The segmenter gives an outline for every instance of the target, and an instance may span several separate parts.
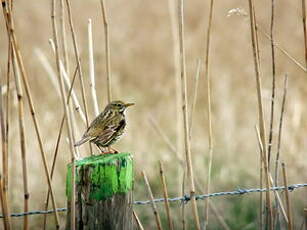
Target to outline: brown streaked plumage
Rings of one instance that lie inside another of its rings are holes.
[[[122,135],[124,131],[126,125],[125,112],[126,108],[135,104],[133,103],[125,103],[121,101],[111,101],[106,107],[103,112],[98,115],[92,122],[84,134],[81,140],[77,142],[74,146],[79,146],[89,141],[97,145],[98,148],[103,152],[102,148],[105,148],[110,146],[118,140]]]

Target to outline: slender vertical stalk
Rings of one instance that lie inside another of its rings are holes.
[[[6,147],[6,151],[5,151],[7,155],[6,157],[6,161],[4,167],[5,172],[6,170],[7,177],[5,181],[5,186],[7,190],[8,188],[9,180],[8,176],[9,176],[8,172],[9,162],[8,156],[9,146],[9,118],[10,112],[9,114],[10,95],[10,86],[11,60],[12,47],[10,42],[10,38],[9,37],[8,52],[7,67],[6,82],[7,90],[5,100],[5,106],[6,110],[5,119],[5,139],[6,145],[2,147]]]
[[[271,50],[272,70],[272,83],[271,102],[270,121],[269,139],[268,144],[268,167],[270,167],[271,152],[273,139],[274,118],[274,113],[275,93],[276,71],[275,60],[275,56],[274,37],[274,18],[275,10],[274,12],[275,4],[275,0],[271,0],[271,19],[270,28],[271,46]]]
[[[173,230],[174,229],[172,220],[170,212],[169,202],[168,199],[168,192],[166,183],[166,179],[165,178],[163,166],[161,161],[159,161],[160,175],[160,177],[163,189],[164,202],[167,216],[169,229]]]
[[[208,126],[208,130],[209,146],[208,151],[209,149],[209,156],[208,173],[206,189],[206,190],[207,195],[210,191],[211,177],[212,166],[213,156],[213,143],[212,124],[211,93],[211,87],[210,66],[210,58],[209,60],[210,54],[210,50],[211,32],[213,13],[214,0],[210,0],[209,17],[207,31],[206,47],[205,56],[205,77],[207,81],[207,102]],[[206,229],[208,225],[209,213],[209,199],[208,197],[205,201],[205,227]]]
[[[292,230],[293,229],[292,224],[292,216],[290,204],[289,191],[288,189],[287,176],[285,165],[285,163],[282,163],[283,180],[284,181],[285,191],[285,197],[287,210],[288,222],[288,230]]]
[[[78,99],[74,90],[72,90],[72,98],[74,105],[74,110],[78,112],[82,121],[86,124],[86,116],[82,110]],[[60,68],[62,76],[64,79],[65,85],[68,90],[71,84],[70,79],[61,60],[60,61]],[[49,39],[49,43],[51,44],[52,50],[54,53],[55,55],[55,45],[53,40],[51,39]],[[49,63],[43,62],[47,69],[48,68],[49,68]],[[50,73],[50,77],[53,78],[53,74],[51,75]],[[62,94],[59,91],[60,95]],[[43,57],[42,55],[41,57]],[[50,72],[49,70],[48,72]],[[48,64],[48,67],[47,66]]]
[[[89,59],[89,68],[90,82],[91,94],[93,102],[94,111],[95,117],[98,116],[99,112],[98,104],[97,99],[95,81],[95,75],[94,60],[93,47],[92,28],[92,20],[90,19],[88,19],[88,41]]]
[[[181,156],[183,155],[183,136],[182,119],[183,121],[181,110],[182,103],[181,92],[180,69],[179,39],[178,32],[178,23],[176,10],[175,3],[178,0],[168,0],[168,7],[170,23],[170,29],[172,41],[172,57],[174,73],[175,87],[175,99],[177,101],[173,104],[177,107],[175,108],[176,114],[176,153],[179,157],[180,161],[184,160]],[[179,176],[177,180],[178,191],[178,195],[182,194],[181,193],[181,179]],[[177,175],[184,169],[179,167],[177,167]]]
[[[249,0],[250,23],[251,33],[251,38],[252,44],[254,65],[256,78],[256,84],[258,104],[259,122],[260,134],[261,140],[263,147],[264,162],[265,174],[266,187],[269,188],[269,170],[267,158],[266,135],[264,117],[262,98],[262,91],[260,71],[259,64],[259,59],[256,42],[256,33],[255,28],[257,23],[256,22],[255,11],[254,7],[253,0]],[[267,218],[268,222],[269,230],[273,230],[273,219],[271,201],[270,192],[271,191],[267,190],[266,195],[266,205],[268,212]]]
[[[281,140],[282,134],[282,130],[283,118],[285,109],[285,105],[287,92],[287,76],[286,74],[284,81],[284,86],[282,102],[280,118],[279,122],[278,139],[277,146],[277,150],[275,162],[274,183],[275,182],[274,186],[278,186],[278,170],[280,154]],[[277,223],[276,221],[279,219],[278,214],[278,205],[276,201],[276,210],[275,219],[276,219],[275,223]]]
[[[139,230],[144,230],[144,229],[135,211],[133,209],[133,217],[137,226]]]
[[[5,199],[7,215],[10,213],[9,208],[10,210],[9,196],[8,192],[9,170],[8,149],[8,142],[9,122],[8,124],[9,114],[9,89],[9,75],[10,75],[8,71],[7,74],[7,84],[6,82],[7,89],[5,101],[3,100],[2,87],[1,85],[0,94],[0,113],[1,125],[2,157],[2,167],[3,183],[2,187],[3,191],[3,198]],[[7,216],[8,224],[9,226],[10,224],[10,218],[11,217]],[[8,63],[10,62],[9,57],[10,59],[10,55],[8,55]],[[9,63],[8,66],[8,70],[9,72],[10,65]],[[10,52],[10,47],[8,50],[9,54]],[[4,114],[4,109],[5,111],[6,117]]]
[[[260,135],[257,126],[255,126],[255,128],[257,136],[258,143],[260,155],[259,153],[259,157],[260,161],[259,163],[260,167],[259,168],[260,174],[259,181],[260,179],[259,186],[261,190],[263,187],[263,164],[264,166],[263,159],[263,147],[261,141]],[[263,229],[263,197],[262,193],[259,193],[259,228],[261,230]]]
[[[7,78],[7,82],[6,111],[6,120],[5,122],[4,115],[4,107],[2,91],[2,86],[0,86],[0,116],[1,130],[2,152],[2,166],[3,180],[2,189],[4,202],[2,203],[6,206],[5,208],[7,217],[6,218],[7,223],[4,225],[10,227],[10,207],[8,195],[8,178],[9,174],[8,169],[8,128],[8,119],[9,113],[8,109],[9,97],[9,85],[10,63],[10,59],[12,46],[11,43],[11,38],[8,33],[9,48],[8,49],[8,61]],[[6,27],[8,32],[9,30],[9,26],[7,20],[7,14],[6,12],[11,9],[10,5],[6,6],[5,2],[2,2],[3,11],[4,17],[6,21]]]
[[[21,74],[23,83],[27,97],[30,110],[35,129],[36,134],[42,158],[45,174],[47,181],[49,187],[51,191],[52,202],[53,206],[55,219],[56,223],[56,227],[58,230],[59,226],[58,213],[56,210],[56,204],[51,182],[49,175],[49,171],[47,163],[44,149],[42,139],[40,134],[40,130],[36,115],[28,81],[27,73],[26,73],[22,58],[15,33],[14,26],[11,16],[10,12],[6,11],[5,6],[5,1],[1,0],[5,16],[6,22],[9,27],[8,33],[11,38],[11,42],[14,49]]]
[[[61,46],[62,44],[61,50],[62,48],[63,54],[64,66],[66,71],[69,76],[70,72],[70,68],[68,55],[67,44],[66,34],[65,19],[65,13],[64,4],[64,0],[60,0],[60,13],[59,17],[60,21],[60,40],[62,41]]]
[[[0,180],[1,200],[4,217],[4,226],[6,230],[11,228],[10,214],[9,209],[9,205],[7,192],[5,189],[5,182],[2,176],[1,176]],[[8,156],[7,155],[6,151],[5,134],[4,113],[3,110],[3,102],[2,87],[0,84],[0,122],[1,130],[2,152],[3,156]],[[3,166],[3,175],[7,174],[6,173]],[[3,158],[3,163],[5,163],[6,158],[4,157]]]
[[[4,196],[3,189],[3,181],[1,173],[0,176],[0,196],[2,211],[4,218],[3,225],[5,230],[7,230],[11,229],[10,220],[10,216],[8,212],[8,206],[7,201]],[[1,90],[1,85],[0,88]]]
[[[179,0],[178,9],[179,32],[180,57],[181,75],[180,73],[181,79],[181,83],[182,103],[183,122],[184,130],[184,137],[185,149],[187,165],[189,179],[190,185],[190,195],[192,206],[193,213],[196,229],[200,230],[200,225],[197,207],[197,204],[195,198],[195,191],[194,178],[192,162],[191,155],[190,143],[189,139],[188,118],[188,114],[187,107],[188,109],[187,94],[187,81],[186,77],[185,58],[184,32],[184,0]]]
[[[88,128],[89,125],[88,114],[88,110],[86,101],[86,97],[83,79],[84,79],[83,76],[80,58],[80,55],[77,43],[77,39],[75,33],[72,17],[71,9],[70,0],[66,0],[67,11],[67,15],[68,15],[70,29],[72,37],[74,50],[76,62],[78,67],[79,79],[80,81],[82,98],[84,109],[86,120],[86,124]],[[92,153],[92,149],[91,144],[89,144],[90,150],[91,154]]]
[[[56,221],[56,228],[59,229],[59,225],[58,214],[56,210],[56,205],[55,198],[52,187],[51,182],[51,180],[49,176],[49,170],[46,159],[43,144],[40,133],[40,130],[37,119],[31,94],[27,77],[23,63],[23,62],[14,34],[12,34],[14,39],[14,47],[16,51],[18,63],[20,67],[22,78],[29,104],[32,117],[34,123],[37,136],[41,153],[46,176],[50,191],[51,191],[51,195],[54,212],[55,217]]]
[[[185,209],[186,205],[184,202],[182,205],[181,212],[181,216],[182,230],[185,230],[186,228],[185,213]],[[186,174],[186,168],[185,170],[186,166],[183,171],[182,181],[181,192],[181,196],[184,196],[185,194],[185,190]]]
[[[279,193],[275,190],[273,193],[275,196],[277,203],[278,201],[278,206],[280,209],[286,223],[288,223],[288,220],[287,215],[281,200]],[[274,182],[272,177],[271,174],[269,174],[270,184],[269,183],[270,187],[273,187],[274,186]]]
[[[260,225],[259,229],[262,230],[263,228],[263,196],[261,192],[259,195],[260,210],[259,208],[259,225]],[[264,188],[263,187],[263,163],[261,159],[261,156],[260,159],[260,189]]]
[[[153,200],[154,200],[153,194],[149,183],[146,175],[144,171],[142,171],[142,175],[144,179],[146,187],[147,187],[147,190],[150,197],[152,207],[155,218],[155,219],[157,226],[158,230],[162,230],[162,227],[160,217],[158,212],[157,209],[156,205]]]
[[[106,61],[107,80],[107,87],[108,97],[108,101],[109,103],[112,99],[112,92],[111,71],[110,48],[109,29],[109,19],[107,13],[105,4],[104,0],[102,0],[100,1],[101,5],[103,20],[104,27],[105,43]]]
[[[199,59],[198,58],[196,72],[194,82],[194,88],[193,92],[194,92],[193,96],[193,100],[191,108],[190,116],[189,131],[190,138],[191,140],[192,133],[193,117],[196,104],[197,100],[198,92],[198,85],[200,73],[201,65],[201,60]]]
[[[53,178],[54,172],[57,158],[58,154],[59,146],[62,135],[64,124],[66,117],[65,111],[64,113],[61,122],[60,127],[57,138],[54,152],[50,176],[52,180]],[[75,71],[71,85],[69,90],[68,93],[66,103],[68,107],[69,105],[70,99],[72,94],[72,90],[75,82],[77,72],[77,68],[76,67]],[[45,211],[47,211],[48,207],[50,194],[50,190],[48,188],[48,190],[45,202]],[[47,217],[45,214],[44,219],[43,229],[46,229]]]
[[[272,90],[271,95],[270,126],[269,134],[268,147],[268,166],[270,169],[271,165],[271,153],[273,142],[273,141],[274,118],[275,100],[276,76],[275,53],[274,38],[274,32],[273,34],[274,28],[274,14],[275,14],[274,10],[275,4],[275,0],[271,0],[271,22],[270,29],[271,45],[272,75]],[[273,224],[274,228],[276,228],[279,221],[279,215],[277,197],[275,197],[275,205],[273,211],[272,211],[274,215],[272,221],[274,221]],[[277,183],[277,181],[274,182]]]
[[[177,168],[180,168],[180,172],[182,171],[186,172],[185,171],[185,163],[179,156],[174,145],[172,144],[170,140],[163,131],[153,116],[150,116],[149,119],[153,127],[162,138],[162,139],[173,153],[174,153],[178,161],[182,167],[182,168],[179,167]],[[217,218],[221,225],[222,228],[226,230],[229,230],[229,227],[223,218],[218,211],[219,210],[215,207],[214,203],[209,203],[211,210],[212,208],[213,213]],[[184,182],[182,182],[181,185],[181,194],[178,195],[181,196],[185,195],[184,190]],[[196,183],[196,187],[199,191],[200,190],[204,187],[197,182],[199,181],[195,181]],[[182,205],[182,210],[184,210],[185,205]],[[185,173],[184,176],[182,177],[185,177]],[[184,223],[184,218],[183,221]]]
[[[302,20],[303,24],[304,40],[304,45],[305,51],[304,49],[305,55],[305,67],[307,70],[307,33],[306,29],[307,31],[306,24],[306,0],[302,0]]]
[[[71,209],[71,229],[74,230],[75,228],[75,151],[73,146],[74,142],[72,125],[69,110],[69,106],[67,106],[66,101],[66,93],[63,79],[61,75],[60,66],[60,59],[58,47],[58,40],[57,27],[55,17],[56,16],[55,5],[56,4],[55,0],[51,0],[51,16],[53,35],[55,50],[56,66],[58,75],[58,79],[60,87],[62,101],[63,105],[63,109],[65,113],[66,119],[66,126],[69,139],[69,143],[71,155],[72,175],[72,188]],[[80,74],[80,63],[78,63],[79,69],[79,76]]]
[[[19,124],[20,146],[21,151],[22,167],[23,175],[24,197],[24,212],[28,212],[29,210],[29,195],[30,197],[28,186],[27,160],[25,135],[24,114],[24,107],[22,87],[21,88],[20,78],[17,66],[16,59],[14,58],[14,54],[12,51],[12,60],[14,73],[16,89],[16,94],[18,102],[18,116]],[[28,216],[24,216],[24,230],[29,229],[29,225]]]
[[[277,191],[274,191],[274,196],[275,194],[276,201],[280,209],[286,223],[288,223],[288,219],[284,208],[280,197]],[[259,146],[261,147],[259,147],[261,151],[260,151],[262,163],[264,166],[264,161],[265,159],[263,153],[263,149],[260,135],[259,130],[256,126],[256,130]],[[273,187],[274,186],[274,182],[272,177],[270,173],[269,174],[269,187]],[[262,189],[262,186],[261,187]],[[267,227],[267,224],[266,225]]]

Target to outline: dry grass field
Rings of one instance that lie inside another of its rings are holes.
[[[155,197],[163,197],[158,168],[159,161],[163,161],[170,197],[181,196],[183,169],[178,160],[178,156],[185,161],[181,111],[178,107],[180,70],[178,65],[179,57],[177,38],[176,15],[177,9],[175,0],[138,1],[106,0],[109,22],[113,98],[137,104],[127,112],[128,125],[125,136],[114,147],[122,151],[133,153],[135,161],[135,200],[149,199],[140,171],[146,170]],[[210,62],[213,150],[212,174],[210,192],[259,187],[260,154],[255,127],[259,122],[256,84],[251,37],[248,1],[231,0],[227,1],[214,1],[210,51]],[[307,145],[306,137],[307,133],[307,73],[279,49],[284,50],[305,68],[305,51],[301,1],[275,1],[274,37],[275,43],[276,87],[271,166],[273,175],[277,148],[279,123],[285,75],[289,76],[280,149],[280,161],[286,163],[289,184],[307,183],[306,157]],[[20,0],[14,2],[14,12],[15,28],[28,77],[48,163],[51,162],[62,117],[64,112],[57,82],[53,82],[44,65],[48,64],[56,75],[55,57],[47,40],[53,37],[50,13],[51,1]],[[188,111],[190,116],[195,89],[195,77],[197,70],[197,60],[200,59],[202,64],[199,78],[197,98],[192,118],[191,149],[194,175],[197,182],[196,194],[203,194],[206,190],[209,157],[208,134],[208,98],[204,64],[210,1],[185,1],[185,44],[188,99]],[[99,108],[103,109],[107,102],[106,62],[104,28],[99,0],[71,1],[74,25],[81,56],[81,61],[90,121],[95,117],[90,91],[87,19],[92,18],[96,85]],[[19,141],[18,108],[15,85],[12,77],[10,90],[9,125],[9,198],[12,212],[23,212],[23,183]],[[266,131],[269,138],[272,79],[271,41],[264,35],[270,32],[271,1],[255,1],[258,30],[262,83],[262,94]],[[240,196],[214,198],[210,200],[230,229],[259,229],[259,192]],[[29,180],[30,210],[43,209],[47,188],[40,152],[27,101],[25,96],[25,116],[26,146]],[[66,166],[71,160],[66,130],[64,131],[54,175],[53,184],[58,207],[66,207],[65,186]],[[303,222],[303,208],[307,206],[307,189],[303,188],[290,193],[294,228],[299,230]],[[0,17],[0,63],[1,85],[6,85],[8,41],[3,15]],[[134,207],[146,229],[156,229],[152,208],[148,205]],[[70,30],[66,19],[66,30],[70,77],[76,67]],[[176,229],[182,229],[181,203],[171,203],[171,209]],[[86,128],[78,113],[74,112],[76,119],[76,138],[79,139]],[[223,229],[215,214],[209,209],[209,229]],[[30,229],[41,229],[43,216],[29,216]],[[186,229],[193,229],[194,222],[189,203],[186,207]],[[163,224],[167,230],[167,220],[162,202],[158,207]],[[80,84],[77,76],[74,90],[80,103],[82,102]],[[204,220],[205,201],[198,201],[200,221]],[[21,229],[23,218],[13,218],[13,229]],[[79,149],[82,157],[89,156],[88,145]],[[53,229],[53,217],[48,217],[49,229]],[[60,213],[61,223],[64,228],[65,213]],[[283,185],[281,170],[278,185]],[[187,184],[185,194],[190,192]],[[282,221],[282,230],[287,228]],[[233,12],[238,8],[241,13]],[[284,193],[280,193],[284,202]]]

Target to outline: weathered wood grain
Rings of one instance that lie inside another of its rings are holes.
[[[110,154],[88,157],[76,162],[76,229],[93,230],[133,230],[132,211],[133,211],[132,207],[133,201],[132,197],[133,183],[133,161],[131,155],[127,153],[122,153],[118,154]],[[66,192],[68,200],[68,207],[70,207],[71,187],[71,168],[68,164]],[[70,210],[68,210],[67,216],[66,229],[70,229]]]

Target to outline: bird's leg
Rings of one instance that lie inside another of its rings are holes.
[[[112,150],[114,154],[116,154],[120,152],[115,149],[109,146],[109,148],[108,146],[109,150]]]
[[[99,150],[100,150],[101,154],[105,154],[104,147],[102,147],[102,146],[98,144],[96,145]]]

